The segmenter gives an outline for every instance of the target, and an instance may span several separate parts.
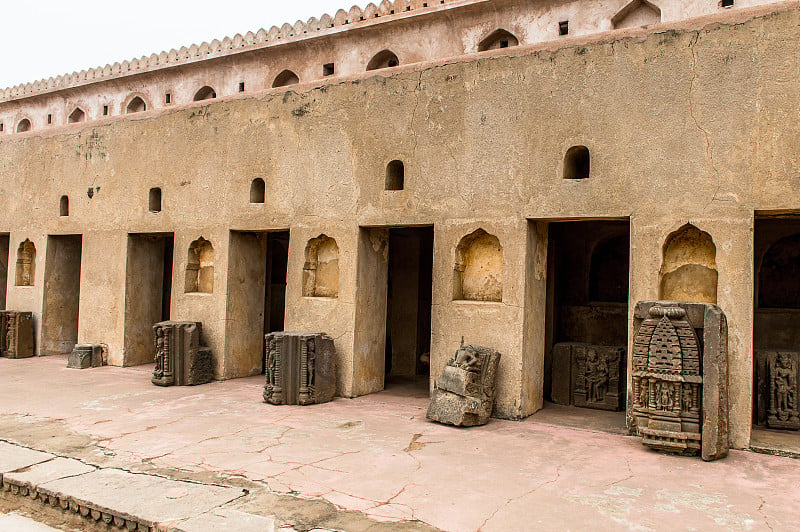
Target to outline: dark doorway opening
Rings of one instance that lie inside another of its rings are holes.
[[[68,354],[73,350],[78,338],[82,235],[50,235],[47,240],[41,332],[42,342],[41,355]]]
[[[263,334],[284,330],[286,292],[288,264],[289,231],[267,233],[266,238],[266,263]],[[262,374],[265,371],[262,358]]]
[[[170,319],[171,298],[173,277],[174,249],[174,237],[172,233],[160,233],[158,234],[129,234],[127,247],[125,312],[124,325],[124,366],[138,365],[152,362],[154,354],[152,326],[156,323]]]
[[[429,367],[431,336],[433,245],[433,227],[390,228],[389,233],[385,357],[385,386],[398,382],[415,381],[427,388],[430,371]]]
[[[6,298],[8,278],[9,251],[10,243],[9,235],[0,235],[0,310],[6,310]]]
[[[584,221],[550,222],[548,230],[547,309],[545,327],[545,360],[544,399],[560,407],[579,406],[586,410],[584,415],[608,416],[597,411],[618,412],[609,421],[610,425],[620,422],[624,428],[624,411],[626,403],[630,227],[628,221],[594,220]]]

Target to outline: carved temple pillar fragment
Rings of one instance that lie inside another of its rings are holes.
[[[155,368],[151,383],[161,386],[170,386],[197,385],[207,383],[213,380],[214,368],[214,363],[211,351],[208,347],[201,346],[201,332],[202,326],[200,322],[165,321],[157,323],[153,326],[155,350]]]
[[[627,360],[626,349],[620,346],[605,346],[580,343],[565,342],[553,345],[552,399],[554,403],[596,409],[616,411],[621,410],[624,404],[626,380],[626,364]]]
[[[107,352],[101,344],[76,344],[68,358],[67,368],[76,369],[84,369],[98,367],[107,365]]]
[[[447,364],[441,374],[432,393],[427,414],[428,419],[442,423],[460,426],[473,426],[486,424],[491,416],[495,392],[495,378],[501,354],[492,349],[473,345],[459,347],[454,357]]]
[[[632,385],[629,394],[629,405],[635,428],[647,446],[658,450],[683,454],[700,454],[705,461],[725,457],[728,452],[727,356],[727,324],[725,314],[716,305],[701,303],[667,302],[639,302],[634,314],[636,331],[633,347],[632,368]]]
[[[25,358],[34,356],[35,352],[35,342],[32,312],[0,311],[0,356],[11,358]]]
[[[285,332],[273,332],[265,336],[265,365],[266,381],[263,396],[265,402],[277,405],[307,405],[327,402],[333,399],[335,392],[335,348],[332,338],[323,333]]]
[[[759,351],[755,353],[756,359],[757,388],[756,393],[756,407],[758,424],[766,424],[769,428],[777,429],[800,430],[800,406],[798,402],[798,392],[800,392],[800,352],[794,351]]]

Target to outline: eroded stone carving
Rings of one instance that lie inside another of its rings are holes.
[[[74,369],[83,369],[103,366],[107,364],[107,353],[101,344],[76,344],[68,358],[68,362],[67,367]]]
[[[625,394],[626,364],[626,348],[618,346],[603,346],[581,343],[569,343],[557,343],[553,348],[553,378],[552,401],[558,404],[572,405],[581,407],[616,411],[622,408]]]
[[[438,380],[432,394],[427,413],[427,418],[441,423],[459,426],[473,426],[486,424],[490,418],[493,406],[495,390],[494,383],[500,356],[497,351],[484,347],[472,345],[462,346],[457,351],[454,357],[448,362]]]
[[[688,455],[702,453],[703,459],[712,460],[727,455],[727,368],[726,361],[727,329],[724,314],[715,305],[695,303],[647,302],[638,304],[636,310],[638,327],[634,340],[632,379],[632,412],[638,432],[643,438],[643,444],[658,450]],[[702,343],[698,337],[698,329],[703,335]]]
[[[332,338],[322,333],[284,332],[273,332],[265,336],[266,343],[265,364],[266,382],[263,396],[265,402],[273,404],[304,405],[322,403],[331,401],[335,393],[335,348]]]
[[[34,339],[33,320],[32,312],[0,311],[0,355],[9,358],[25,358],[33,356],[35,343]]]
[[[762,351],[756,353],[757,379],[759,383],[757,394],[757,409],[759,423],[765,423],[769,428],[800,430],[800,405],[798,405],[798,393],[800,389],[800,352],[782,351]]]
[[[153,384],[161,386],[169,386],[196,385],[210,382],[213,378],[213,358],[210,348],[200,346],[201,322],[188,322],[166,321],[154,324],[155,367],[152,379]]]

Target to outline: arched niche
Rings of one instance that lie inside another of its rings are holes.
[[[667,237],[663,250],[663,261],[661,270],[660,299],[666,300],[711,303],[715,304],[717,300],[718,273],[715,260],[716,248],[710,235],[688,223]]]
[[[370,71],[379,69],[395,67],[399,65],[399,60],[396,54],[395,54],[389,50],[382,50],[375,55],[367,64],[366,70]]]
[[[627,234],[609,238],[597,244],[594,249],[591,256],[589,278],[589,300],[593,302],[628,302],[629,270],[629,258],[630,238]]]
[[[86,115],[84,111],[80,107],[76,107],[70,114],[68,117],[68,123],[75,123],[84,122],[86,119]]]
[[[67,195],[61,195],[59,203],[59,216],[64,217],[69,216],[69,199]]]
[[[489,50],[499,49],[517,46],[519,44],[519,40],[510,32],[504,29],[497,29],[481,40],[478,46],[478,51],[481,52]]]
[[[252,180],[250,190],[250,203],[255,204],[261,204],[265,203],[265,181],[261,178],[256,178]]]
[[[800,309],[800,232],[780,239],[773,243],[764,254],[758,273],[758,308],[771,308]]]
[[[32,128],[32,124],[29,118],[24,118],[18,122],[16,130],[18,133],[30,131]]]
[[[33,286],[35,277],[35,271],[36,249],[34,245],[28,238],[19,245],[17,252],[17,256],[15,282],[15,286]]]
[[[147,106],[145,102],[142,98],[138,96],[134,96],[129,102],[126,107],[126,113],[133,113],[142,112],[147,110]]]
[[[481,229],[479,229],[462,238],[458,245],[456,252],[456,262],[454,270],[454,299],[479,301],[498,302],[502,301],[503,283],[503,251],[498,238]]]
[[[394,160],[387,164],[385,180],[385,190],[392,191],[404,190],[404,163],[399,160]]]
[[[588,179],[590,175],[591,162],[589,149],[585,146],[579,145],[568,149],[565,155],[563,166],[563,179]]]
[[[616,29],[644,26],[661,22],[661,10],[651,2],[644,0],[633,0],[620,10],[611,20],[612,26]]]
[[[153,213],[161,212],[162,208],[162,189],[159,187],[153,187],[149,189],[148,198],[148,210]]]
[[[217,96],[215,91],[212,87],[208,86],[204,86],[197,91],[194,96],[192,101],[200,101],[209,99],[213,99]]]
[[[322,297],[337,298],[339,289],[339,247],[334,239],[323,234],[307,242],[305,253],[305,262],[303,272],[303,297]]]
[[[201,236],[200,238],[192,242],[188,249],[187,263],[185,277],[185,293],[213,293],[214,281],[214,250],[212,244]]]
[[[281,72],[275,79],[272,85],[273,88],[288,86],[298,84],[300,81],[298,76],[292,71],[287,69]]]

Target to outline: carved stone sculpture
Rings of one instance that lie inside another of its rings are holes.
[[[35,355],[35,345],[32,312],[0,311],[0,355],[9,358],[26,358]]]
[[[468,344],[458,349],[454,357],[448,362],[438,380],[432,393],[427,414],[428,419],[442,423],[460,426],[473,426],[486,424],[491,416],[495,391],[494,382],[501,353],[488,348]]]
[[[265,364],[266,382],[263,397],[265,402],[277,405],[307,405],[327,402],[333,399],[335,392],[335,348],[332,338],[322,333],[284,332],[273,332],[265,336],[266,343]]]
[[[724,314],[714,305],[696,303],[646,302],[637,304],[635,316],[637,324],[632,364],[632,413],[638,433],[642,436],[644,444],[658,450],[688,455],[701,453],[704,460],[712,460],[726,456],[728,451],[727,416],[727,328]],[[703,335],[701,343],[698,331]]]
[[[622,408],[626,382],[626,348],[617,346],[603,346],[581,343],[558,343],[553,348],[553,379],[552,398],[554,403],[590,408],[616,411]]]
[[[107,364],[107,354],[102,345],[96,344],[76,344],[68,358],[67,368],[76,369],[83,369],[103,366]]]
[[[197,385],[209,382],[213,379],[214,367],[212,354],[210,348],[200,346],[201,322],[188,322],[166,321],[154,324],[155,367],[152,379],[153,384],[161,386],[168,386]]]
[[[761,351],[756,353],[756,368],[758,387],[756,401],[756,406],[758,422],[774,429],[800,430],[800,407],[798,403],[800,388],[800,352],[786,351]]]

